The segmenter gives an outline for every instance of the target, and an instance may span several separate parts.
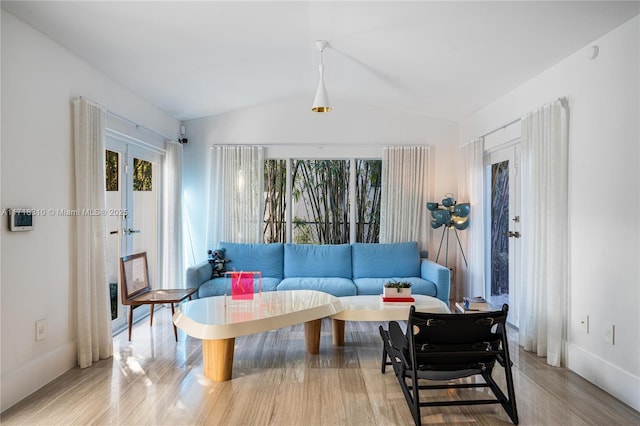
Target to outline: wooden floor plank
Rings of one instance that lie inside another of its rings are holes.
[[[134,327],[133,340],[128,342],[126,332],[114,337],[114,358],[96,363],[91,369],[72,369],[0,415],[2,425],[62,425],[77,424],[116,425],[193,425],[412,425],[413,421],[396,380],[390,369],[383,375],[380,371],[381,345],[377,323],[351,322],[346,324],[344,347],[333,347],[330,320],[323,320],[319,355],[311,355],[305,352],[304,325],[237,338],[232,381],[215,383],[203,375],[201,343],[179,332],[179,341],[175,342],[168,308],[156,312],[153,328],[145,320]],[[543,360],[518,348],[512,335],[511,351],[514,363],[514,379],[521,425],[640,425],[640,414],[575,374],[565,369],[549,367]],[[422,415],[423,424],[489,425],[512,424],[499,406],[466,406],[458,407],[423,408]],[[438,397],[459,398],[465,395],[441,390]],[[503,376],[496,374],[497,381],[502,385]]]

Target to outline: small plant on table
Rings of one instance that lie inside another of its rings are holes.
[[[411,297],[411,283],[402,281],[392,281],[384,284],[384,289],[383,293],[384,297]]]
[[[394,288],[398,291],[396,292],[401,292],[401,289],[411,288],[411,283],[407,282],[399,281],[392,281],[390,282],[385,283],[384,287],[387,288]]]

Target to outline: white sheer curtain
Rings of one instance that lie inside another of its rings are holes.
[[[564,346],[566,339],[566,318],[569,265],[568,260],[568,155],[567,120],[561,101],[556,101],[528,114],[522,120],[523,166],[523,212],[528,213],[523,216],[523,280],[520,310],[520,343],[525,350],[534,352],[539,356],[546,356],[548,365],[558,366],[564,362]]]
[[[163,235],[163,288],[184,288],[184,282],[183,217],[182,191],[183,146],[175,141],[166,141],[165,146],[166,153],[165,158],[164,178],[163,217],[164,230]]]
[[[428,198],[428,182],[429,146],[399,146],[383,148],[382,169],[382,179],[380,225],[380,242],[385,243],[411,241],[417,241],[422,249],[426,249],[427,231],[427,215],[426,205]]]
[[[262,237],[264,194],[264,148],[255,146],[213,146],[210,166],[211,186],[209,203],[208,226],[208,249],[215,249],[220,241],[247,243],[255,243],[264,241]]]
[[[458,232],[468,262],[466,266],[461,255],[457,255],[457,283],[462,284],[457,286],[457,300],[464,295],[477,295],[481,296],[485,294],[485,242],[484,209],[484,138],[475,138],[461,147],[463,159],[462,175],[459,184],[458,202],[469,202],[471,206],[468,230]]]
[[[89,367],[93,362],[110,357],[112,353],[112,339],[110,298],[107,284],[106,263],[106,224],[104,215],[80,215],[76,217],[77,256],[76,260],[77,276],[76,294],[78,363],[81,368]],[[100,106],[85,99],[81,98],[73,100],[74,114],[75,179],[76,193],[76,209],[81,210],[103,211],[105,207],[105,133],[106,111]]]

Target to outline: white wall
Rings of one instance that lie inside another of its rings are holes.
[[[85,96],[98,102],[110,110],[166,135],[177,137],[179,123],[111,80],[60,46],[6,12],[2,10],[1,33],[1,91],[2,101],[1,208],[20,207],[73,209],[75,205],[71,99],[79,96]],[[1,411],[5,409],[76,365],[75,272],[75,236],[72,217],[35,217],[35,230],[30,232],[9,232],[5,223],[1,224]],[[153,143],[159,143],[158,139],[134,130],[128,125],[109,119],[110,126]],[[46,340],[35,342],[35,321],[45,318],[49,326]]]
[[[269,105],[258,106],[222,115],[208,117],[185,122],[189,142],[184,148],[185,173],[184,177],[185,199],[191,241],[187,243],[193,248],[194,256],[186,260],[190,264],[205,259],[207,250],[205,238],[206,226],[205,214],[207,202],[207,170],[210,147],[215,144],[241,144],[267,146],[267,156],[274,158],[296,157],[301,158],[368,158],[381,158],[383,145],[428,145],[432,147],[431,152],[432,175],[431,192],[436,200],[440,200],[447,191],[455,193],[456,179],[453,169],[458,138],[458,125],[454,122],[435,119],[362,105],[349,104],[332,97],[333,112],[326,114],[312,113],[311,108],[313,93],[309,93],[309,99],[295,99]],[[437,250],[432,238],[428,245],[430,258],[434,258]]]
[[[640,42],[640,18],[636,17],[593,43],[599,46],[600,54],[594,61],[588,58],[587,46],[472,116],[460,125],[461,142],[490,131],[558,97],[566,96],[570,106],[570,271],[571,275],[568,360],[569,368],[606,390],[636,409],[640,410],[640,251],[640,68],[639,64]],[[615,345],[605,344],[603,336],[607,322],[615,323]],[[590,333],[585,333],[579,326],[581,315],[590,315]]]

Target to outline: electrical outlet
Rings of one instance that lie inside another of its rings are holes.
[[[606,342],[612,345],[615,345],[615,325],[612,323],[607,322],[605,324],[603,337],[605,342]]]
[[[47,334],[47,323],[46,319],[44,319],[36,321],[36,327],[35,339],[36,341],[40,341],[45,339]]]
[[[589,332],[589,315],[585,314],[584,314],[579,317],[580,324],[579,324],[581,328],[584,332],[588,334]]]

